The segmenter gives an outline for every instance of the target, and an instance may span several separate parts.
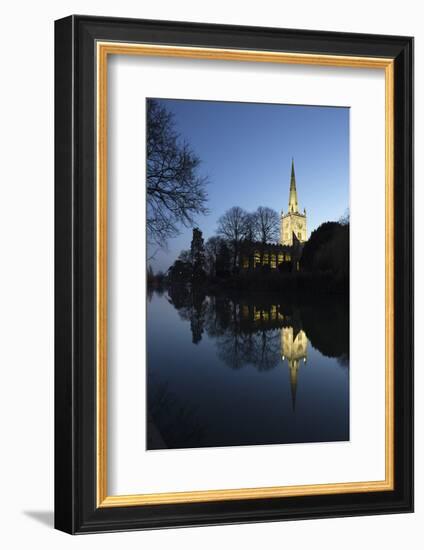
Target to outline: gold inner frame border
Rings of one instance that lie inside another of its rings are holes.
[[[96,41],[97,80],[96,99],[97,103],[96,122],[97,137],[96,160],[97,221],[96,226],[96,273],[97,279],[96,312],[97,329],[96,338],[96,439],[97,507],[111,507],[200,502],[353,493],[359,493],[394,490],[394,239],[394,60],[390,58],[380,58],[245,50],[158,45],[134,43]],[[121,495],[109,496],[107,492],[107,183],[107,64],[109,55],[128,55],[256,62],[359,68],[384,69],[385,73],[385,476],[385,480],[321,484],[228,489]]]

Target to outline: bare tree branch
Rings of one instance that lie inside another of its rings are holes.
[[[280,227],[280,220],[277,212],[270,208],[260,206],[253,215],[254,221],[255,232],[257,240],[264,244],[276,242],[278,240]]]
[[[161,249],[165,246],[168,239],[177,236],[180,232],[180,226],[190,227],[194,225],[196,215],[209,213],[206,207],[207,198],[206,187],[208,179],[197,174],[201,161],[191,149],[187,142],[182,142],[175,130],[175,123],[173,115],[155,99],[147,99],[147,167],[146,171],[147,189],[147,224],[148,242],[157,244]]]
[[[231,244],[233,255],[233,268],[235,269],[237,265],[237,260],[241,241],[246,238],[248,227],[247,223],[248,219],[248,214],[241,208],[236,206],[226,211],[218,220],[218,226],[217,233]]]

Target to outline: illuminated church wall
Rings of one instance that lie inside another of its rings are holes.
[[[281,220],[280,239],[280,243],[287,246],[293,246],[293,232],[297,239],[302,243],[307,240],[306,216],[299,213],[289,214],[282,215]]]

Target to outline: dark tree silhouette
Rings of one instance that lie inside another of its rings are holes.
[[[268,207],[264,207],[260,206],[253,215],[256,239],[263,244],[268,243],[273,243],[279,240],[280,222],[279,216],[276,211]]]
[[[220,248],[223,244],[223,240],[219,237],[213,236],[208,239],[205,245],[205,254],[206,268],[208,275],[213,277],[216,276],[216,271],[217,259],[219,254]]]
[[[280,220],[277,212],[270,208],[261,206],[251,215],[254,229],[255,240],[260,243],[260,259],[261,265],[263,260],[265,245],[268,243],[274,243],[278,241],[280,226]],[[262,267],[268,267],[267,265]]]
[[[192,264],[191,263],[191,250],[189,249],[187,250],[182,250],[179,255],[177,259],[183,262]]]
[[[348,282],[349,276],[349,223],[346,219],[343,223],[335,222],[326,222],[321,225],[313,232],[304,247],[301,260],[302,269],[306,271],[331,273],[335,280]]]
[[[343,358],[343,360],[349,359],[349,304],[344,301],[326,298],[325,307],[320,307],[315,302],[304,304],[300,307],[300,312],[302,323],[302,327],[306,333],[313,347],[322,354],[328,357]]]
[[[231,244],[232,249],[233,261],[232,263],[234,272],[236,270],[238,257],[241,243],[246,237],[248,215],[242,208],[235,206],[225,212],[218,220],[218,226],[217,233]]]
[[[200,160],[185,141],[181,141],[177,133],[174,117],[157,99],[147,99],[147,108],[147,229],[149,242],[164,248],[168,239],[179,234],[179,225],[188,227],[193,226],[195,215],[208,213],[206,206],[207,196],[206,190],[207,178],[199,175],[198,171]]]
[[[251,242],[257,240],[257,222],[255,213],[248,213],[246,214],[245,223],[245,237],[246,241]]]
[[[343,225],[348,225],[350,221],[350,213],[349,209],[346,209],[346,210],[339,220],[339,223]]]
[[[225,241],[221,241],[218,251],[218,254],[216,260],[216,275],[223,278],[227,277],[230,273],[231,259],[231,253],[229,247]]]
[[[315,263],[319,270],[331,272],[337,280],[348,279],[349,275],[349,225],[341,225],[330,240],[322,245],[316,254]]]
[[[201,231],[197,228],[193,228],[193,234],[191,244],[190,252],[191,256],[191,261],[193,268],[193,282],[204,280],[206,274],[205,270],[206,266],[205,261],[205,251],[204,240]]]
[[[319,250],[324,244],[329,242],[333,237],[335,233],[340,226],[337,222],[325,222],[312,232],[309,239],[305,244],[302,255],[301,262],[302,268],[307,271],[313,271],[318,269],[316,262],[316,256]]]
[[[151,265],[149,265],[147,269],[147,284],[149,285],[153,284],[155,276],[154,275],[153,269]]]
[[[194,289],[192,292],[192,297],[190,315],[190,325],[192,336],[192,343],[197,344],[201,341],[204,329],[206,312],[207,308],[207,303],[206,299],[205,294]]]
[[[191,263],[185,262],[178,259],[174,263],[168,270],[168,279],[170,283],[186,283],[190,281],[192,276],[192,267]]]

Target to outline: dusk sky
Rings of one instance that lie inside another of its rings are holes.
[[[177,131],[202,161],[199,174],[209,177],[209,184],[207,188],[209,215],[197,217],[196,223],[203,233],[205,241],[216,233],[218,219],[225,211],[233,206],[239,206],[252,213],[260,206],[271,207],[279,213],[288,209],[291,161],[294,157],[299,210],[306,208],[308,237],[322,222],[337,220],[344,215],[349,206],[349,108],[222,102],[213,101],[159,100],[167,109],[174,113]],[[168,241],[168,249],[158,251],[151,263],[155,272],[161,270],[166,271],[178,256],[181,250],[190,248],[192,229],[181,227],[181,235]]]

